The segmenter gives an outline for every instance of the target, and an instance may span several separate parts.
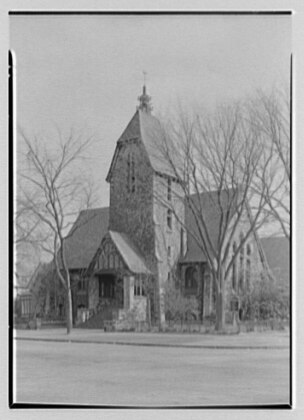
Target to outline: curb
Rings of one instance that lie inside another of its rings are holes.
[[[193,345],[173,344],[151,343],[136,343],[130,342],[108,341],[85,340],[69,339],[45,338],[36,338],[18,337],[14,337],[14,340],[34,341],[51,342],[67,343],[88,344],[97,344],[130,346],[149,347],[175,348],[200,349],[214,349],[218,350],[220,349],[227,350],[231,349],[246,350],[260,350],[271,349],[275,350],[282,349],[289,349],[289,346],[247,346],[233,345],[229,346],[217,345]]]

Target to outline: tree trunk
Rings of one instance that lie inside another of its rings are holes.
[[[217,294],[216,301],[216,323],[215,327],[216,331],[224,331],[225,329],[225,306],[224,291],[222,290]]]
[[[149,293],[147,293],[147,317],[149,330],[151,330],[151,303]]]
[[[46,289],[45,307],[45,315],[48,315],[50,311],[50,290],[48,286]]]
[[[70,334],[71,331],[73,326],[73,321],[72,302],[72,298],[71,287],[68,287],[67,294],[67,311],[66,315],[67,319],[67,334]]]

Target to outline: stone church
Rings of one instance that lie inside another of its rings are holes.
[[[152,114],[151,100],[144,85],[136,112],[118,140],[106,180],[110,185],[110,194],[109,207],[82,211],[76,221],[66,242],[67,261],[73,281],[77,286],[73,291],[73,310],[75,320],[82,316],[84,321],[90,317],[99,316],[105,320],[124,319],[127,313],[133,312],[135,320],[145,322],[149,315],[156,322],[164,323],[165,319],[163,296],[166,284],[179,278],[179,286],[184,296],[197,296],[199,300],[199,312],[197,316],[202,320],[214,311],[214,294],[206,256],[202,252],[193,238],[187,234],[188,230],[196,226],[185,200],[175,198],[182,196],[183,191],[172,169],[155,146],[155,138],[162,134],[159,122]],[[263,262],[262,250],[258,238],[253,233],[241,254],[241,268],[245,274],[241,277],[244,283],[249,281],[250,267]],[[211,233],[215,239],[219,228],[219,219],[212,206],[214,192],[200,194],[198,198],[204,203],[204,209]],[[230,286],[236,289],[240,286],[237,282],[235,269],[233,271]],[[242,232],[236,233],[236,244]],[[173,200],[176,213],[171,210]]]

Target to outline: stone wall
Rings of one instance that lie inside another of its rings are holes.
[[[146,153],[143,146],[139,140],[124,144],[120,148],[115,167],[113,171],[110,186],[110,216],[109,227],[111,230],[127,233],[145,256],[149,257],[154,256],[154,237],[152,189],[153,175]],[[135,165],[135,191],[131,192],[128,188],[128,158],[129,153],[133,154]]]
[[[135,296],[134,295],[133,306],[135,314],[135,321],[141,322],[145,322],[147,319],[147,301],[146,297],[142,296],[141,297]]]

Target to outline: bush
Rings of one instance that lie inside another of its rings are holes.
[[[168,284],[165,289],[164,296],[164,300],[166,319],[168,321],[178,321],[176,320],[185,321],[196,320],[198,317],[198,302],[196,296],[184,296],[179,289],[178,289],[172,284]]]
[[[242,294],[240,305],[242,312],[242,320],[268,320],[272,319],[283,320],[289,318],[289,297],[280,290],[278,288],[275,283],[270,280],[255,282],[252,291]]]

